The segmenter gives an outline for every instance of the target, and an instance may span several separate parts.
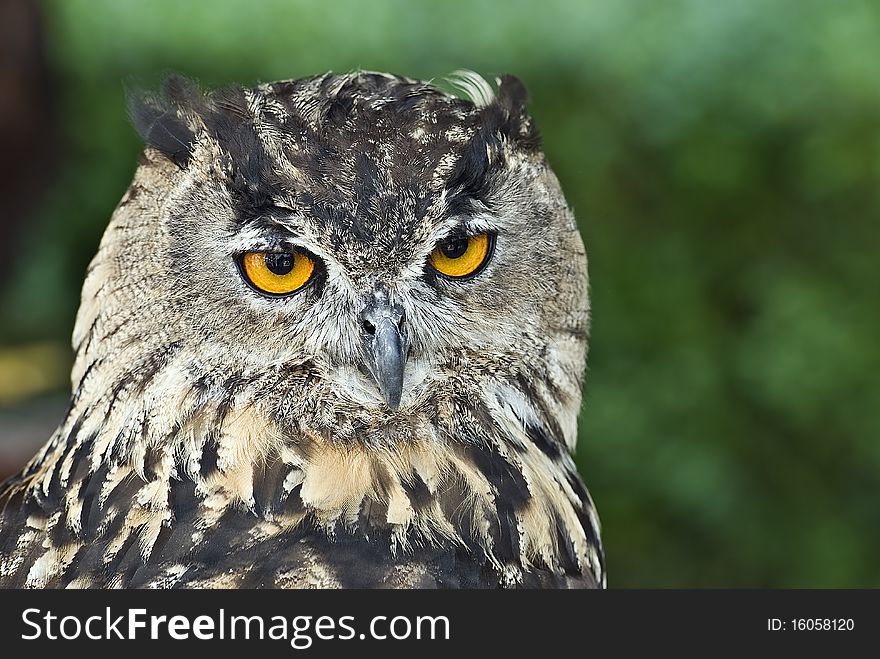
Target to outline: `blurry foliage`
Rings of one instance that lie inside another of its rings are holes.
[[[58,80],[64,168],[31,224],[0,305],[3,340],[68,339],[84,269],[133,171],[139,145],[124,113],[123,80],[154,86],[166,70],[179,70],[208,84],[247,83],[366,67],[430,79],[465,66],[489,75],[512,71],[524,80],[532,93],[532,111],[544,133],[546,151],[580,220],[590,256],[594,323],[578,460],[602,516],[611,586],[880,586],[880,385],[880,276],[880,5],[872,1],[592,2],[577,0],[443,2],[172,1],[58,0],[46,3],[49,54]]]
[[[60,384],[68,381],[71,367],[70,351],[58,341],[45,341],[9,348],[0,348],[0,410],[7,411],[3,408],[10,407],[57,388]]]

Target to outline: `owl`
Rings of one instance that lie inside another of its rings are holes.
[[[521,81],[505,75],[491,85],[473,72],[458,72],[445,86],[384,73],[358,72],[207,91],[181,76],[167,79],[159,93],[132,95],[129,114],[147,147],[87,270],[73,336],[72,397],[61,426],[25,468],[0,489],[0,585],[7,587],[166,588],[604,588],[604,560],[596,511],[573,460],[588,340],[589,308],[586,250],[556,178],[547,164]]]

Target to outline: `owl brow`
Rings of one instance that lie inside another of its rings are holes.
[[[481,213],[476,215],[470,216],[464,219],[462,226],[466,233],[470,235],[489,232],[493,233],[497,233],[499,229],[498,222],[496,217],[485,213]]]
[[[279,222],[277,218],[266,216],[260,216],[247,221],[236,233],[237,241],[247,248],[281,248],[303,241],[303,236],[289,223]]]
[[[449,237],[462,235],[469,236],[485,233],[497,233],[496,223],[493,217],[489,217],[482,215],[470,217],[458,217],[454,218],[449,222],[445,222],[438,227],[431,237],[434,243]]]

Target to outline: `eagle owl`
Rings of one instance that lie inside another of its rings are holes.
[[[469,71],[456,74],[458,93],[448,93],[433,84],[383,73],[355,72],[205,92],[183,77],[169,78],[160,93],[135,95],[129,103],[133,122],[146,144],[132,183],[115,211],[85,278],[73,336],[72,397],[63,423],[30,463],[0,490],[0,585],[11,587],[379,587],[390,588],[605,587],[604,561],[595,509],[573,461],[589,324],[586,254],[576,223],[544,155],[520,80],[505,75],[493,86]]]

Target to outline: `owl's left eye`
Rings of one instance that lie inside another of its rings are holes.
[[[484,233],[470,236],[464,235],[454,235],[446,238],[438,244],[430,256],[430,263],[434,270],[448,278],[457,279],[469,278],[478,274],[489,261],[494,247],[494,234]]]
[[[304,287],[310,280],[315,270],[315,262],[313,258],[303,251],[279,252],[267,252],[256,251],[245,253],[240,260],[241,269],[245,278],[254,288],[263,293],[275,296],[289,295]]]

